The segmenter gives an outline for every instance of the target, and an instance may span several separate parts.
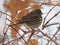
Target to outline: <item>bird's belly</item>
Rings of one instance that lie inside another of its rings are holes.
[[[42,21],[42,19],[38,19],[36,20],[31,21],[27,23],[26,22],[27,26],[28,26],[33,29],[39,27],[41,25]]]

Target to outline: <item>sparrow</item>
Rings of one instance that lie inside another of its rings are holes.
[[[34,29],[40,26],[42,22],[42,14],[43,14],[41,10],[39,9],[37,9],[33,11],[26,15],[22,17],[22,19],[17,22],[19,23],[13,24],[11,25],[21,24],[25,24],[29,27],[33,29]]]

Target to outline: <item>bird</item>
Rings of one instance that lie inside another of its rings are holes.
[[[34,29],[40,26],[42,22],[42,14],[43,14],[41,10],[39,9],[35,9],[37,10],[34,10],[26,15],[22,17],[22,19],[17,22],[19,23],[13,24],[11,25],[21,24],[25,24],[32,29]]]

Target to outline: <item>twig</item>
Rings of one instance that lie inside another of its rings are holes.
[[[8,16],[12,17],[12,16],[4,12],[0,11],[0,13],[4,14]],[[14,18],[14,17],[13,16],[13,18]]]
[[[52,39],[56,36],[54,35],[58,35],[56,34],[60,31],[59,27],[58,29],[53,36]],[[50,41],[50,39],[47,44],[45,45],[48,45]],[[59,26],[60,28],[60,25]]]
[[[27,44],[28,45],[30,40],[34,33],[35,32],[33,28],[32,30],[34,31],[32,31],[30,36],[29,37]]]
[[[46,15],[44,19],[43,24],[45,23],[46,18],[48,15],[52,10],[52,9],[56,7],[55,5],[54,7],[52,7]]]
[[[44,26],[45,28],[51,26],[60,24],[58,23],[51,23],[53,24],[49,24]]]
[[[52,17],[43,25],[43,30],[47,24],[55,17],[60,13],[60,11],[57,13]]]
[[[4,33],[3,31],[3,33],[4,35],[2,39],[2,45],[4,45],[5,36],[7,31],[9,28],[9,26]]]
[[[6,45],[12,42],[13,41],[15,41],[19,39],[22,39],[25,34],[23,34],[23,35],[13,40],[12,40],[9,42],[3,45]]]
[[[38,29],[43,35],[47,37],[57,45],[59,44],[56,42],[49,36],[39,29]]]
[[[60,4],[55,4],[54,2],[54,5],[52,1],[50,4],[47,2],[41,2],[43,3],[39,2],[29,2],[32,3],[43,5],[48,5],[52,6],[50,5],[55,6],[60,6]],[[57,3],[58,3],[58,2],[57,1]]]
[[[55,14],[52,18],[47,21],[45,25],[47,24],[55,17],[60,13],[60,10],[59,12]]]

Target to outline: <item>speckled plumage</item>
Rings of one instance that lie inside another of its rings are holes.
[[[29,27],[33,29],[39,27],[40,24],[41,26],[42,20],[42,13],[40,9],[37,9],[31,12],[25,16],[23,16],[21,20],[18,21],[18,23],[23,24],[24,23]]]

